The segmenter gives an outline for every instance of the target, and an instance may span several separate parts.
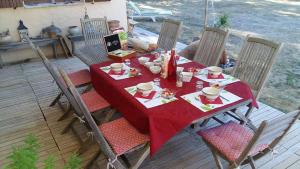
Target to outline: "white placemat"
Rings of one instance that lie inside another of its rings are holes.
[[[220,94],[220,99],[222,100],[223,104],[204,104],[202,103],[200,97],[198,96],[202,94],[202,92],[201,91],[185,95],[181,96],[182,98],[188,102],[202,111],[205,112],[221,107],[235,102],[240,100],[243,99],[225,90],[221,90],[223,91]]]
[[[153,85],[154,89],[154,91],[157,91],[152,99],[148,99],[140,98],[135,97],[139,102],[147,108],[150,108],[165,104],[166,104],[173,101],[178,100],[176,97],[170,99],[166,99],[161,97],[161,93],[162,89],[154,84],[153,82],[149,82]],[[136,86],[132,86],[124,89],[134,97],[135,93],[137,92],[137,88]]]
[[[130,78],[134,76],[130,76],[129,70],[130,72],[130,66],[129,68],[126,64],[122,63],[123,65],[123,70],[125,70],[124,74],[122,75],[113,75],[109,74],[109,77],[110,75],[113,79],[117,80],[120,80]],[[100,67],[101,70],[108,74],[111,69],[110,66],[106,66],[104,67]]]
[[[220,84],[222,86],[223,86],[233,83],[240,81],[240,80],[232,76],[224,74],[224,73],[222,74],[224,78],[225,79],[209,79],[207,78],[208,72],[209,71],[205,68],[204,70],[203,68],[199,74],[199,75],[194,76],[199,79],[200,79],[209,83],[216,82]]]
[[[191,62],[192,61],[184,57],[180,56],[179,55],[179,60],[177,60],[177,65],[179,65]]]

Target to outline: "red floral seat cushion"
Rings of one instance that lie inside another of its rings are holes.
[[[90,113],[91,112],[95,112],[102,109],[109,107],[110,105],[105,99],[94,90],[81,94],[81,97],[83,101],[86,105]]]
[[[68,73],[68,76],[73,84],[74,84],[75,87],[81,86],[86,84],[91,83],[91,78],[89,70],[85,69],[81,69],[83,70],[75,71],[77,72]]]
[[[239,157],[242,152],[254,135],[253,132],[246,128],[241,125],[231,121],[227,123],[210,129],[209,129],[198,132],[199,135],[207,142],[215,148],[226,157],[229,161],[234,161]],[[250,155],[254,155],[268,147],[268,145],[266,144],[261,144],[253,147],[251,151],[250,150]]]
[[[99,126],[100,131],[102,132],[105,138],[108,142],[112,148],[114,152],[118,155],[121,155],[130,150],[149,141],[149,136],[141,133],[134,128],[125,118],[121,118],[107,123],[105,123]]]

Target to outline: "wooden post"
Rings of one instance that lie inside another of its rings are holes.
[[[205,13],[204,17],[205,15],[204,22],[204,29],[207,25],[208,15],[207,17],[208,13],[208,0],[205,0]]]

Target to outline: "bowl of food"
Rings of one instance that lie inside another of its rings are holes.
[[[201,70],[201,69],[194,67],[190,67],[188,70],[188,71],[193,73],[193,75],[199,75],[199,74]]]
[[[140,71],[138,69],[134,68],[130,68],[129,72],[130,76],[138,76]]]
[[[216,66],[212,66],[207,68],[209,75],[210,73],[213,77],[217,77],[222,74],[222,70],[223,72],[222,68]]]
[[[151,68],[149,67],[154,66],[154,63],[152,62],[146,62],[144,65],[148,68]]]
[[[154,65],[158,65],[157,66],[161,65],[161,59],[156,59],[154,60],[153,61]]]
[[[152,92],[153,88],[152,84],[150,82],[148,83],[141,83],[137,85],[137,91],[142,93],[143,96],[147,96]]]
[[[117,73],[120,73],[121,72],[123,68],[123,64],[121,63],[114,63],[110,65],[111,70],[112,70]]]
[[[185,67],[177,67],[177,70],[175,71],[179,72],[183,72],[184,68]]]
[[[170,99],[175,97],[175,93],[173,92],[169,89],[165,89],[167,88],[163,89],[161,93],[161,97],[165,98],[166,99]]]
[[[152,73],[155,74],[159,74],[161,71],[161,67],[159,66],[152,66],[149,68]]]
[[[219,97],[220,93],[221,90],[217,88],[213,87],[206,87],[202,89],[202,92],[203,94],[207,99],[212,101]]]
[[[183,82],[190,82],[193,76],[193,72],[183,72],[181,73],[183,78]]]
[[[151,59],[147,57],[141,57],[139,58],[138,59],[139,63],[143,65]]]

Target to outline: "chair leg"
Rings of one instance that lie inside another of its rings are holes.
[[[88,163],[84,168],[86,169],[90,169],[92,165],[97,159],[101,154],[102,153],[100,149],[99,150]]]
[[[64,129],[61,133],[62,134],[64,134],[68,132],[71,128],[73,124],[77,119],[74,117],[73,118]]]
[[[66,111],[64,111],[64,114],[56,121],[61,121],[67,118],[69,115],[72,109],[72,108],[69,104]]]
[[[249,107],[249,108],[245,115],[247,119],[249,117],[253,110],[253,106]]]
[[[128,169],[129,167],[130,169],[131,165],[129,161],[124,154],[119,157],[123,160],[123,161]]]
[[[239,111],[238,110],[234,112],[241,120],[240,124],[243,125],[245,124],[249,126],[253,131],[256,131],[257,129],[255,125],[253,125],[253,124],[249,118],[245,116]],[[249,108],[247,112],[252,109],[253,108]]]
[[[85,93],[89,91],[93,88],[92,84],[89,84],[83,91],[82,93]]]
[[[140,157],[139,158],[137,162],[133,165],[131,169],[138,169],[139,167],[142,163],[147,157],[150,153],[150,146],[151,145],[147,144],[144,149],[144,151]]]
[[[209,119],[205,119],[200,125],[200,127],[206,126],[208,123],[210,119],[209,117]]]
[[[82,142],[78,151],[77,150],[77,154],[81,155],[83,153],[88,150],[88,149],[91,145],[93,142],[92,138],[88,137],[88,139],[87,140]]]
[[[220,157],[219,157],[215,151],[216,150],[214,150],[211,148],[210,147],[211,150],[215,161],[218,169],[223,169],[223,168]]]
[[[57,96],[51,103],[49,106],[51,107],[55,105],[59,100],[63,94],[61,91]]]
[[[252,169],[256,169],[256,166],[254,161],[252,157],[250,156],[248,157],[250,165]]]
[[[236,166],[235,164],[230,164],[228,168],[229,169],[240,169],[240,166]]]
[[[111,120],[111,119],[116,112],[116,110],[115,109],[109,110],[109,113],[108,111],[102,123],[105,123]]]

